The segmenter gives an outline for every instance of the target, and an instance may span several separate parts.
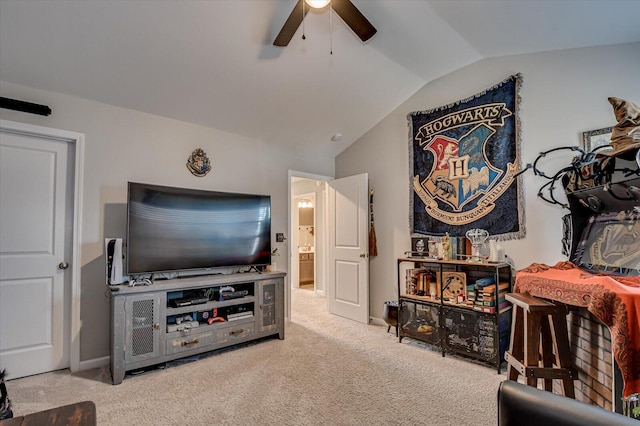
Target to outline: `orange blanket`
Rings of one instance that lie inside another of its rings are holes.
[[[624,379],[623,397],[640,392],[640,277],[630,277],[593,274],[583,271],[571,262],[560,262],[553,266],[535,263],[517,272],[514,292],[528,293],[534,296],[549,299],[576,306],[585,307],[609,328],[612,338],[612,352]]]

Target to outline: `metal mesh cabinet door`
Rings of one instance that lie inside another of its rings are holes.
[[[400,333],[401,337],[409,337],[435,345],[440,345],[440,330],[439,305],[418,303],[406,300],[402,300],[402,306],[400,314]]]
[[[279,330],[280,339],[284,339],[284,311],[283,288],[283,279],[274,279],[255,282],[259,287],[259,332],[267,332]]]
[[[145,295],[128,296],[125,305],[126,327],[126,341],[125,360],[127,364],[160,356],[159,333],[160,329],[159,324],[160,296],[157,294],[143,294]]]

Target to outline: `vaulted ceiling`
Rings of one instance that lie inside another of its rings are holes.
[[[372,39],[363,44],[337,15],[329,13],[329,8],[310,12],[286,48],[271,45],[297,0],[129,0],[125,1],[105,0],[0,0],[0,80],[6,81],[186,121],[301,150],[333,156],[342,151],[429,81],[487,57],[640,41],[640,0],[351,0],[379,31]],[[341,142],[329,141],[338,132],[344,136]]]

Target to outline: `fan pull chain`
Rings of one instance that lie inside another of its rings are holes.
[[[329,6],[330,26],[330,55],[334,54],[333,53],[332,45],[333,27],[333,18],[332,20],[333,14],[333,10],[332,5],[330,0]]]
[[[307,3],[303,0],[302,1],[302,29],[303,27],[302,34],[302,39],[305,40],[306,40],[305,31],[305,25],[304,21],[305,15],[305,3]]]

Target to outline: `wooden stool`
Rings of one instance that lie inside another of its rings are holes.
[[[533,297],[526,293],[508,293],[505,298],[513,304],[513,311],[510,348],[505,354],[505,359],[508,364],[508,379],[516,382],[519,374],[526,378],[527,385],[537,387],[538,379],[544,379],[544,389],[552,392],[552,379],[559,379],[563,381],[564,396],[575,398],[574,385],[573,380],[578,379],[577,369],[573,365],[568,336],[566,317],[568,312],[566,306],[561,304],[556,304]]]

